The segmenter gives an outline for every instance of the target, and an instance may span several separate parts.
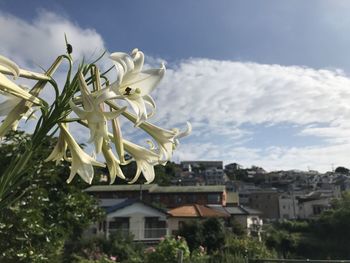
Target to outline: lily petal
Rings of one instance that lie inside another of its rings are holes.
[[[110,178],[110,184],[113,184],[115,180],[116,176],[121,177],[119,178],[125,179],[125,177],[119,165],[120,163],[116,158],[107,143],[104,143],[102,148],[102,152],[105,158],[109,172]]]
[[[129,141],[125,140],[123,140],[124,147],[126,151],[132,155],[136,162],[137,166],[137,170],[135,175],[133,179],[129,182],[130,184],[136,182],[139,177],[141,172],[146,180],[147,184],[151,183],[154,179],[155,178],[154,165],[158,164],[159,157],[157,153],[135,144]]]
[[[45,162],[52,161],[56,161],[56,164],[65,158],[67,147],[67,143],[65,140],[64,135],[61,130],[60,132],[57,143],[54,148],[50,155],[43,161]]]
[[[71,162],[72,162],[70,175],[67,181],[69,184],[72,180],[77,172],[85,182],[91,184],[94,176],[94,172],[93,165],[101,167],[106,167],[103,163],[97,161],[83,151],[77,143],[69,132],[65,125],[60,124],[61,131],[63,135],[69,149],[71,153]]]
[[[6,93],[8,93],[15,96],[32,102],[35,104],[40,105],[40,100],[28,92],[21,88],[13,82],[9,80],[6,76],[1,73],[0,74],[0,90],[1,90]]]
[[[1,65],[8,69],[12,74],[15,78],[19,76],[20,74],[20,69],[16,63],[5,57],[0,55],[0,65]]]
[[[119,122],[118,118],[116,118],[112,120],[113,138],[113,142],[114,144],[120,160],[123,164],[125,163],[124,150],[122,135],[122,133]]]

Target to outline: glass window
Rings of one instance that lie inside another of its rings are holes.
[[[209,194],[208,197],[208,202],[209,204],[213,204],[220,203],[220,195],[218,194]]]
[[[127,217],[122,217],[118,218],[115,218],[109,222],[109,229],[113,230],[114,229],[128,229],[129,227],[129,218]]]

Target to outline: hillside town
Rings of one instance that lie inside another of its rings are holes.
[[[254,236],[260,239],[264,224],[278,221],[300,219],[313,219],[329,208],[333,199],[340,198],[343,191],[350,190],[350,177],[346,168],[340,167],[331,172],[321,173],[314,171],[301,171],[295,170],[266,172],[263,168],[254,166],[245,168],[235,162],[224,166],[222,161],[184,161],[174,167],[173,174],[166,184],[133,184],[95,185],[84,190],[99,200],[99,204],[106,212],[105,221],[96,223],[90,230],[90,234],[101,234],[107,237],[114,232],[132,233],[134,240],[149,243],[157,242],[166,235],[173,235],[178,232],[184,223],[195,220],[201,220],[214,217],[222,219],[227,227],[231,227],[233,221],[239,223],[245,230],[247,235]]]

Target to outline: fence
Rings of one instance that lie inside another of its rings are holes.
[[[247,261],[250,263],[300,263],[304,262],[311,263],[350,263],[350,260],[318,260],[300,259],[248,259]]]

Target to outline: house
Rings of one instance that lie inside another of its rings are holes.
[[[323,211],[329,209],[331,205],[331,201],[334,197],[327,195],[320,192],[312,192],[302,197],[298,197],[298,210],[297,215],[298,213],[298,218],[305,219],[316,217],[320,215]]]
[[[163,237],[169,234],[168,232],[167,221],[168,213],[165,211],[154,206],[137,199],[116,199],[114,205],[105,207],[106,213],[107,214],[105,220],[97,224],[93,232],[97,234],[102,234],[108,237],[114,233],[118,233],[122,235],[125,235],[129,233],[133,235],[134,241],[149,242],[154,242],[158,241]]]
[[[198,220],[215,217],[224,219],[228,220],[230,216],[228,213],[220,211],[204,205],[193,204],[191,205],[186,205],[171,209],[167,212],[170,216],[168,219],[168,225],[170,233],[174,234],[181,228],[184,223],[194,220]]]
[[[118,199],[123,198],[134,199],[138,198],[148,203],[154,203],[168,208],[172,208],[188,204],[198,204],[202,205],[211,204],[217,204],[226,205],[226,191],[224,185],[200,186],[160,186],[156,184],[140,185],[95,185],[88,188],[84,191],[100,199]]]
[[[237,206],[229,206],[225,207],[217,205],[208,205],[208,207],[215,209],[223,213],[229,214],[231,219],[235,220],[243,226],[246,230],[248,235],[255,236],[260,238],[261,231],[263,224],[263,222],[261,218],[260,218],[262,213],[260,211],[239,205]]]

